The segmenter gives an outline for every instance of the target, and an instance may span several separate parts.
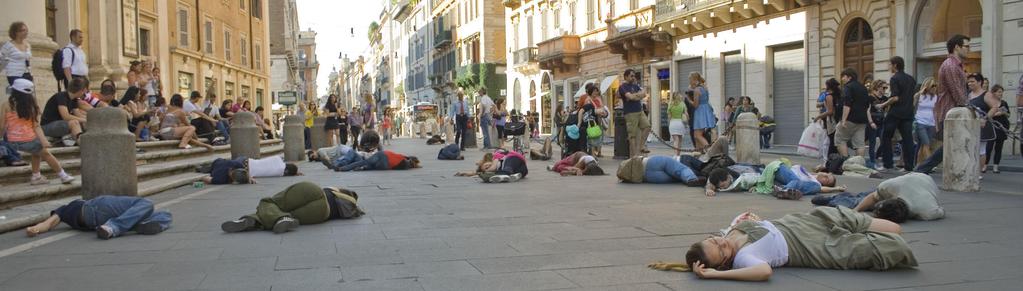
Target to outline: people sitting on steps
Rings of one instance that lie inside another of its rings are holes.
[[[70,184],[75,178],[66,173],[56,158],[49,152],[50,144],[44,136],[44,131],[38,122],[39,110],[34,94],[34,84],[26,79],[16,79],[11,87],[11,95],[7,102],[0,103],[0,137],[5,137],[6,141],[0,152],[8,152],[0,156],[4,156],[5,162],[10,165],[18,165],[21,158],[17,151],[23,151],[31,154],[31,165],[32,175],[29,181],[30,185],[39,185],[48,183],[47,179],[41,174],[40,167],[41,160],[45,160],[50,167],[58,176],[63,184]],[[24,165],[23,160],[20,165]]]
[[[112,238],[121,236],[128,232],[134,232],[145,235],[153,235],[163,232],[171,226],[172,216],[169,212],[155,209],[152,201],[145,198],[126,196],[115,196],[103,195],[88,200],[76,199],[50,212],[50,216],[43,221],[26,229],[26,234],[31,237],[44,233],[52,229],[62,222],[74,229],[85,231],[95,231],[98,238],[106,240]]]
[[[224,232],[231,233],[256,230],[268,230],[278,234],[294,230],[300,225],[318,224],[335,219],[347,219],[358,218],[366,213],[357,205],[358,194],[354,191],[340,187],[327,187],[323,188],[311,182],[299,182],[272,196],[260,199],[255,213],[249,214],[235,220],[225,222],[220,226]]]
[[[55,93],[46,103],[41,114],[41,118],[40,122],[45,137],[57,139],[61,140],[65,145],[69,146],[77,144],[79,136],[84,130],[87,119],[79,110],[79,106],[78,99],[82,98],[88,90],[89,84],[88,79],[76,77],[69,81],[68,90]]]

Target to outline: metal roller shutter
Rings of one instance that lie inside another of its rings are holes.
[[[724,96],[721,96],[722,100],[726,100],[730,97],[740,97],[742,94],[741,89],[742,91],[742,55],[737,52],[724,55]]]
[[[774,64],[773,69],[773,112],[777,127],[773,137],[773,143],[781,145],[797,145],[806,123],[804,104],[806,100],[804,89],[805,75],[805,59],[803,46],[798,46],[779,48],[774,51],[773,56]]]
[[[702,75],[703,73],[702,58],[694,58],[676,61],[676,74],[677,74],[675,91],[681,92],[688,88],[689,84],[689,74],[692,72],[698,72]]]

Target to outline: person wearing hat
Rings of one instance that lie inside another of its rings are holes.
[[[329,187],[323,188],[311,182],[300,182],[292,185],[271,197],[262,198],[253,214],[246,215],[238,219],[224,222],[221,227],[224,232],[232,233],[255,230],[269,230],[275,233],[283,233],[294,229],[301,225],[318,224],[334,219],[347,219],[359,217],[366,213],[357,206],[358,193],[341,187]]]
[[[63,184],[70,184],[75,178],[65,172],[58,161],[48,150],[50,144],[44,137],[43,130],[38,120],[39,110],[34,94],[34,84],[26,79],[18,79],[13,82],[11,95],[7,102],[0,105],[0,136],[4,136],[15,154],[17,150],[32,153],[31,162],[32,173],[30,184],[35,185],[48,183],[45,177],[40,174],[40,161],[45,159],[52,171],[56,172]]]
[[[47,232],[63,222],[73,229],[87,231],[95,230],[98,238],[105,240],[120,236],[126,232],[133,231],[139,234],[148,235],[154,235],[160,233],[169,228],[172,220],[172,214],[166,211],[155,211],[153,202],[148,199],[138,197],[102,195],[88,200],[77,199],[50,212],[50,216],[44,221],[33,226],[26,228],[26,234],[31,237]]]

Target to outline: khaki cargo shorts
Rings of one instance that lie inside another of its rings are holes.
[[[846,121],[845,126],[839,125],[835,134],[835,144],[838,145],[846,144],[851,142],[853,149],[860,149],[865,147],[865,134],[866,124],[858,124]]]
[[[629,138],[637,137],[644,130],[650,129],[651,125],[645,113],[641,111],[642,112],[637,112],[629,113],[625,114],[626,125]]]

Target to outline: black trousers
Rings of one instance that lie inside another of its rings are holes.
[[[467,129],[468,119],[468,115],[456,115],[455,136],[455,143],[458,144],[461,150],[465,150],[465,134]]]
[[[912,135],[914,119],[910,118],[903,119],[892,116],[887,116],[884,120],[879,153],[882,158],[884,168],[893,168],[893,147],[892,140],[897,129],[901,136],[902,156],[904,167],[907,171],[913,170],[915,165],[915,155]]]
[[[358,148],[359,137],[361,133],[361,128],[357,126],[351,126],[350,128],[350,132],[352,139],[352,147],[354,148]]]
[[[999,165],[1000,164],[1004,143],[1007,139],[998,139],[987,142],[986,151],[986,160],[987,164]],[[992,164],[992,155],[994,161]]]

